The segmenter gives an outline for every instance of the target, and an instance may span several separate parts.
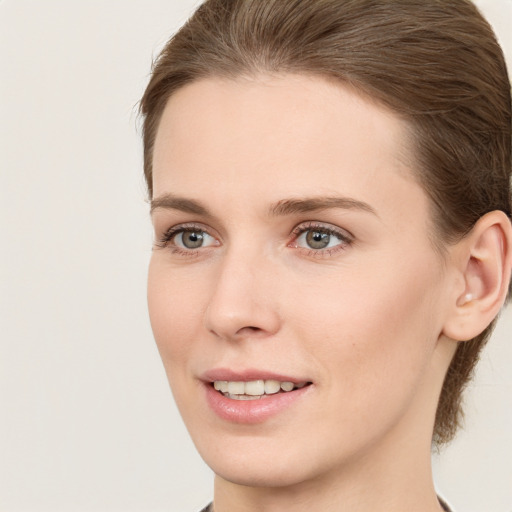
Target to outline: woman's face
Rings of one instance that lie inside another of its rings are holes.
[[[236,80],[206,79],[184,87],[172,96],[163,114],[154,149],[154,196],[152,210],[156,241],[149,270],[149,308],[154,335],[178,406],[200,454],[221,478],[248,485],[288,485],[357,467],[363,461],[371,461],[373,469],[386,464],[402,450],[429,450],[437,398],[449,358],[442,333],[450,282],[430,239],[428,199],[408,168],[407,126],[393,114],[337,84],[307,76],[285,75]]]

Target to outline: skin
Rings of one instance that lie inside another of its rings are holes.
[[[406,124],[390,112],[341,85],[316,77],[289,75],[261,76],[236,80],[204,79],[176,91],[166,106],[157,135],[154,152],[154,198],[152,216],[156,240],[149,271],[148,296],[152,327],[177,405],[200,454],[215,473],[215,512],[305,510],[368,512],[431,512],[441,510],[431,481],[430,448],[434,416],[443,379],[456,346],[443,332],[453,300],[465,290],[433,246],[427,195],[413,178]],[[240,370],[255,368],[300,377],[313,383],[304,395],[287,409],[261,423],[246,425],[223,421],[207,406],[201,374],[218,367]],[[271,207],[289,199],[350,197],[350,207],[329,207],[308,211],[268,212]],[[205,245],[194,250],[181,246],[180,234],[163,243],[167,230],[184,225],[203,232]],[[309,248],[305,235],[319,226],[339,232],[343,239],[331,234],[328,249]],[[164,203],[169,194],[197,202],[202,207],[194,213],[182,202]]]

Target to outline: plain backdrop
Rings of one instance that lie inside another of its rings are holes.
[[[197,511],[212,497],[212,474],[197,455],[179,418],[153,341],[146,310],[145,279],[151,244],[151,231],[142,174],[140,132],[135,108],[148,78],[152,58],[199,2],[192,0],[6,0],[0,1],[0,316],[0,511]],[[483,356],[476,380],[468,392],[466,430],[435,461],[435,476],[439,491],[459,512],[512,512],[512,314],[509,307]],[[512,0],[482,0],[478,2],[494,26],[511,62],[512,58]]]

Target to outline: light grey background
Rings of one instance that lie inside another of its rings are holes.
[[[141,147],[135,108],[147,81],[151,61],[171,33],[182,24],[198,0],[75,0],[3,0],[0,4],[0,289],[0,511],[195,511],[211,499],[212,475],[196,454],[173,403],[149,327],[145,296],[146,268],[150,254],[151,234],[141,168]],[[434,464],[439,491],[461,512],[512,512],[512,312],[509,306],[483,359],[467,400],[467,428]],[[480,4],[498,32],[511,62],[512,58],[512,0],[480,0]]]

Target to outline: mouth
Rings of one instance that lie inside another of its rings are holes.
[[[303,377],[292,377],[288,375],[281,375],[271,372],[253,369],[235,371],[228,369],[213,369],[202,375],[206,397],[206,401],[212,411],[223,420],[233,424],[240,424],[249,425],[262,424],[276,415],[283,414],[288,410],[292,410],[306,399],[313,387],[313,382]]]
[[[267,398],[273,395],[289,393],[303,388],[313,383],[305,381],[302,382],[280,381],[272,379],[265,380],[259,379],[260,380],[242,381],[215,380],[210,384],[213,388],[225,397],[234,400],[258,400]]]

